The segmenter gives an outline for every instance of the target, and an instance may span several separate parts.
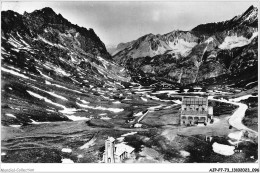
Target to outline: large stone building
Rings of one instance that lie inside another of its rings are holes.
[[[105,142],[105,152],[103,154],[103,161],[106,163],[115,163],[114,151],[115,149],[114,144],[115,146],[115,139],[112,137],[108,137],[108,138]]]
[[[125,159],[130,158],[132,157],[134,152],[134,148],[127,145],[123,143],[121,143],[115,144],[115,139],[112,137],[108,137],[108,138],[105,142],[105,150],[103,154],[103,162],[108,163],[119,163],[123,161]]]
[[[206,97],[184,97],[182,98],[181,117],[181,125],[192,125],[196,124],[201,123],[207,124],[208,121],[213,119],[213,107],[209,106],[208,105],[208,98]]]

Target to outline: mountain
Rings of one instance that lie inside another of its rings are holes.
[[[241,15],[236,16],[230,20],[225,21],[216,23],[211,23],[199,25],[192,29],[193,32],[197,32],[200,34],[208,35],[212,35],[217,32],[222,32],[226,30],[232,30],[232,28],[235,28],[239,26],[244,26],[257,28],[258,26],[258,10],[256,7],[252,6],[251,6]]]
[[[258,62],[258,17],[258,8],[251,6],[242,14],[231,19],[222,22],[205,24],[199,25],[189,31],[175,31],[162,35],[157,35],[149,34],[127,43],[121,43],[117,46],[117,50],[112,54],[113,58],[117,63],[126,67],[132,74],[133,79],[141,82],[149,78],[154,83],[163,81],[169,81],[178,85],[186,85],[195,83],[203,85],[205,80],[218,77],[224,75],[229,75],[231,80],[236,73],[242,73],[246,70],[249,71],[252,69],[252,74],[250,79],[240,79],[252,81],[257,80],[257,74],[255,70]],[[224,84],[233,83],[227,80]]]
[[[141,57],[147,57],[145,56],[153,57],[157,55],[168,54],[172,55],[177,56],[179,55],[184,56],[190,53],[191,49],[196,45],[198,44],[199,40],[199,38],[192,34],[192,33],[184,31],[174,31],[163,35],[158,35],[148,34],[138,39],[131,42],[126,43],[122,43],[117,46],[117,50],[112,54],[114,59],[115,60],[121,64],[124,64],[125,60],[126,59],[130,57],[134,59]],[[122,59],[121,57],[126,57]]]
[[[71,23],[60,14],[56,14],[52,9],[47,7],[30,13],[25,13],[22,15],[13,11],[1,11],[1,49],[2,65],[1,69],[2,79],[2,125],[23,125],[41,122],[62,121],[70,121],[74,119],[84,118],[91,115],[91,111],[86,112],[82,109],[82,105],[86,102],[80,100],[83,98],[89,99],[95,106],[95,102],[102,103],[102,99],[112,97],[117,94],[114,90],[122,88],[131,80],[124,68],[120,67],[111,61],[111,56],[107,51],[105,45],[95,33],[93,29],[87,29]],[[13,117],[7,116],[12,113]],[[91,107],[95,111],[95,107]]]

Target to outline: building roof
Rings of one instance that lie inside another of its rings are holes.
[[[114,142],[115,140],[116,139],[112,137],[108,137],[107,141]]]
[[[208,98],[200,97],[183,97],[182,101],[182,105],[207,105],[207,102]]]
[[[120,143],[115,145],[116,149],[115,155],[119,156],[126,151],[128,153],[132,153],[134,150],[134,148],[123,143]]]

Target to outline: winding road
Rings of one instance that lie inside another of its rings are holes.
[[[249,107],[245,104],[232,101],[228,101],[223,99],[214,99],[213,96],[209,96],[209,99],[214,101],[218,101],[221,102],[235,105],[239,106],[236,111],[232,114],[229,120],[229,124],[239,130],[245,130],[253,133],[257,135],[258,133],[258,132],[251,129],[250,129],[243,124],[242,121],[245,115],[245,113],[248,108]]]

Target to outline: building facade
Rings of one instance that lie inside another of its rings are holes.
[[[180,122],[181,125],[194,125],[200,123],[202,123],[207,124],[208,120],[213,119],[213,107],[209,106],[208,105],[208,98],[206,97],[183,97],[182,100],[182,102]]]
[[[108,163],[119,163],[128,158],[131,158],[134,154],[134,148],[125,144],[126,143],[121,143],[115,144],[115,139],[112,137],[108,137],[108,138],[105,142],[105,150],[103,154],[103,162]]]
[[[114,152],[115,146],[114,148],[115,144],[115,139],[112,137],[108,137],[108,138],[105,142],[105,151],[103,155],[103,159],[105,162],[106,163],[115,163]]]

